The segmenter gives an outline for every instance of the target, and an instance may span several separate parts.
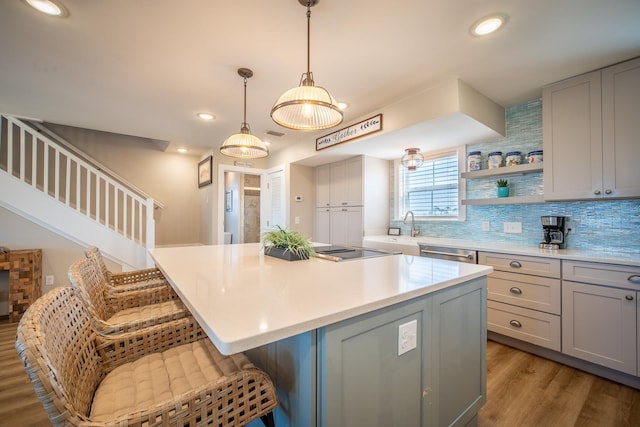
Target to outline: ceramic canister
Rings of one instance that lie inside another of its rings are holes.
[[[505,162],[506,160],[506,166],[510,166],[519,165],[521,164],[522,156],[522,152],[518,151],[507,152]]]
[[[538,163],[543,162],[543,150],[535,150],[537,151],[532,151],[528,153],[527,158],[528,159],[528,163]]]
[[[502,152],[500,151],[495,151],[497,152],[492,152],[488,154],[488,167],[489,169],[493,169],[498,168],[502,166]]]
[[[482,161],[481,152],[479,151],[472,151],[468,153],[467,160],[467,170],[470,171],[476,171],[481,169],[481,165]]]

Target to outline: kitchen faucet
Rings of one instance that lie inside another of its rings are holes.
[[[403,223],[407,225],[407,218],[411,213],[411,237],[415,237],[419,235],[420,231],[419,229],[415,228],[415,220],[414,213],[411,211],[407,211],[404,218]]]

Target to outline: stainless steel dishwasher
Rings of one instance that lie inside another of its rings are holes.
[[[435,246],[422,243],[419,243],[419,250],[420,256],[461,262],[477,264],[477,255],[476,251],[472,250],[453,248],[439,246]]]

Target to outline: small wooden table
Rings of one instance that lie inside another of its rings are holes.
[[[8,253],[0,254],[0,270],[9,270],[9,322],[15,322],[19,321],[22,315],[31,303],[41,296],[42,290],[42,249],[31,249],[27,250],[13,250]]]

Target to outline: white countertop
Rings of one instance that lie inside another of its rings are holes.
[[[315,258],[301,261],[287,261],[263,255],[260,243],[225,245],[154,248],[150,254],[222,354],[237,353],[411,299],[491,273],[491,267],[403,255],[399,255],[335,262]]]
[[[538,256],[559,259],[616,264],[619,265],[640,266],[640,254],[625,252],[614,252],[589,250],[570,248],[553,251],[540,249],[536,245],[518,244],[503,242],[482,242],[471,240],[422,237],[375,235],[377,236],[365,236],[362,246],[375,247],[377,242],[384,245],[393,244],[399,247],[414,247],[421,243],[425,243],[437,246],[492,252],[520,255]]]

